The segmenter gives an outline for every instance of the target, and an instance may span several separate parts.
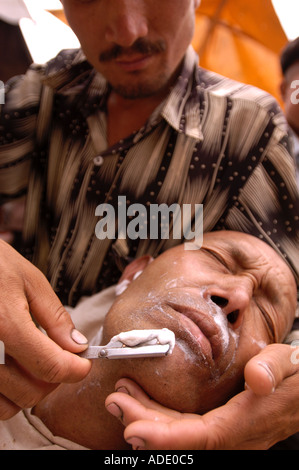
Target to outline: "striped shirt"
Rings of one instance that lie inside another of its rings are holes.
[[[147,208],[154,204],[203,205],[203,228],[205,232],[213,230],[235,230],[250,233],[264,240],[286,259],[298,280],[299,266],[299,246],[298,197],[293,160],[290,154],[286,122],[275,100],[265,92],[220,76],[198,67],[198,58],[191,47],[187,51],[181,73],[168,96],[153,113],[143,127],[115,145],[108,147],[106,133],[106,108],[109,86],[104,78],[92,68],[80,50],[65,50],[44,66],[32,65],[25,76],[14,78],[8,82],[0,119],[0,194],[2,203],[26,194],[26,209],[23,232],[23,254],[45,273],[63,303],[74,305],[82,295],[92,294],[116,282],[120,275],[119,264],[146,253],[155,256],[180,240],[173,240],[171,229],[169,239],[124,239],[120,237],[99,239],[94,232],[100,217],[96,215],[96,207],[105,203],[119,210],[119,196],[124,196],[127,207],[137,202]]]

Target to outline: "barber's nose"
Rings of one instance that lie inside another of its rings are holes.
[[[146,16],[143,12],[141,7],[136,0],[115,0],[107,13],[105,38],[107,42],[113,43],[123,47],[129,47],[133,45],[136,40],[147,36],[148,32],[148,28]]]
[[[207,289],[204,294],[206,298],[210,298],[215,304],[221,308],[223,312],[227,315],[228,322],[235,326],[239,326],[242,320],[244,310],[249,306],[252,298],[252,288],[248,282],[241,282],[241,281],[230,286],[212,286]]]

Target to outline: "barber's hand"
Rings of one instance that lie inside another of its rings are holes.
[[[200,416],[192,414],[183,414],[166,408],[151,400],[135,383],[128,379],[121,379],[116,385],[117,392],[110,395],[106,400],[106,409],[121,420],[126,428],[124,432],[124,438],[135,449],[156,449],[179,450],[220,449],[224,450],[241,449],[268,449],[277,442],[285,439],[299,430],[299,411],[298,407],[299,393],[299,348],[295,349],[287,345],[275,344],[267,347],[259,354],[249,361],[245,370],[246,389],[234,397],[225,405]]]
[[[4,343],[5,353],[5,363],[0,365],[0,419],[4,420],[11,417],[21,409],[32,407],[61,382],[76,382],[84,378],[90,370],[90,361],[79,357],[74,354],[86,349],[86,340],[74,327],[69,315],[60,302],[43,274],[5,242],[0,241],[0,340]],[[36,322],[47,332],[48,337],[37,328],[31,317],[30,311]]]

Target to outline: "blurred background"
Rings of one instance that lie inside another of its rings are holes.
[[[299,0],[202,0],[196,14],[196,25],[193,45],[200,58],[200,66],[237,80],[257,86],[271,93],[281,103],[279,88],[281,77],[279,62],[279,53],[288,41],[299,36]],[[59,0],[0,0],[0,80],[4,82],[14,75],[24,73],[31,62],[43,63],[55,56],[61,49],[79,47],[77,39],[68,26]]]

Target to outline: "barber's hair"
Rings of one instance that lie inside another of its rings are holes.
[[[288,43],[284,48],[281,53],[280,60],[281,67],[283,74],[285,74],[288,68],[296,62],[299,61],[299,37],[296,38],[296,39]]]

